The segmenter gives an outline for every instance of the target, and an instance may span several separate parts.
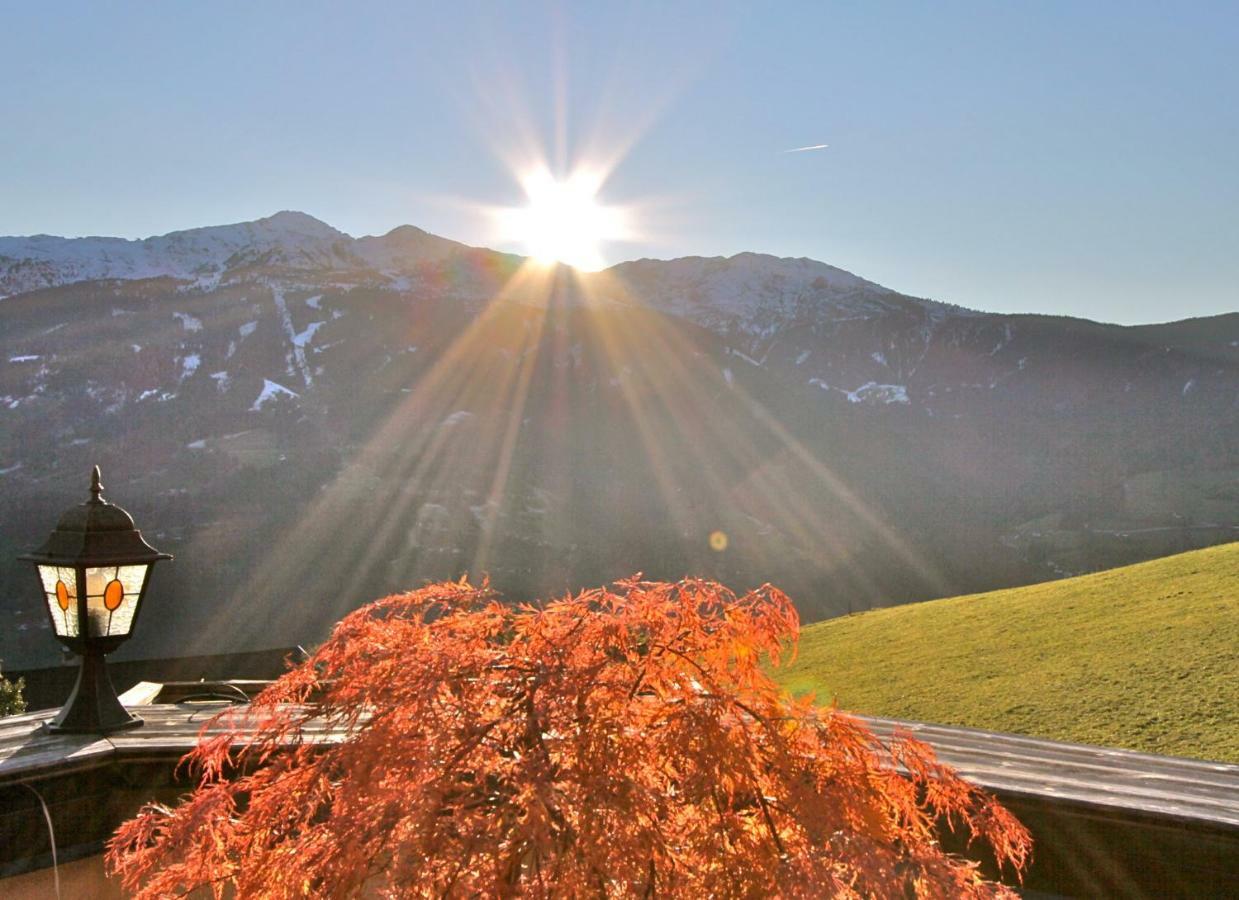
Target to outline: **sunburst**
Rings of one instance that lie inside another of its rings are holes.
[[[565,178],[556,178],[546,167],[537,167],[520,179],[528,202],[524,206],[497,210],[496,218],[501,240],[520,243],[529,257],[544,265],[562,263],[588,272],[605,267],[603,248],[607,242],[629,240],[632,234],[632,226],[627,213],[622,207],[605,205],[598,196],[604,179],[599,171],[580,168]]]

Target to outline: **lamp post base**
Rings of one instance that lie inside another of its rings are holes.
[[[77,682],[69,699],[54,719],[44,726],[49,732],[59,733],[104,734],[141,725],[142,720],[128,712],[120,702],[108,674],[103,654],[89,652],[82,656]]]

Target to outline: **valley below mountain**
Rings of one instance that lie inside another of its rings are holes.
[[[108,497],[128,509],[152,544],[177,556],[157,570],[141,625],[121,655],[167,657],[314,643],[345,612],[384,594],[470,573],[515,602],[554,595],[639,572],[656,579],[699,573],[740,589],[771,581],[791,593],[807,622],[872,607],[1032,583],[1239,538],[1239,314],[1132,328],[1049,316],[991,314],[900,294],[824,263],[759,255],[627,262],[597,273],[537,268],[518,257],[456,243],[408,226],[357,240],[299,212],[266,219],[130,242],[112,238],[0,238],[0,581],[11,626],[0,633],[0,657],[10,669],[50,664],[59,658],[31,571],[14,557],[42,541],[64,508],[85,499],[91,465],[101,465]]]

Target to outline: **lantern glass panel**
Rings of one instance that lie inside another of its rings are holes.
[[[77,600],[76,593],[76,570],[70,567],[39,565],[38,569],[43,586],[46,600],[56,634],[60,637],[76,637],[79,633]]]
[[[90,637],[112,637],[129,635],[149,565],[136,565],[89,568],[85,569],[87,597],[86,611]]]

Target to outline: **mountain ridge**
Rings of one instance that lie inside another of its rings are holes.
[[[138,280],[150,277],[172,277],[191,282],[205,276],[221,276],[230,270],[256,263],[272,263],[296,270],[333,269],[374,265],[405,260],[414,263],[436,259],[468,248],[464,245],[429,233],[414,226],[398,226],[385,234],[353,237],[306,213],[286,210],[257,220],[180,230],[141,239],[102,237],[65,238],[47,235],[0,237],[0,296],[10,297],[33,290],[92,280]]]
[[[90,248],[135,250],[167,245],[192,245],[196,238],[218,238],[225,247],[276,249],[282,238],[305,238],[324,245],[302,260],[283,260],[297,268],[326,267],[343,261],[322,254],[342,244],[357,255],[355,260],[392,273],[465,252],[491,253],[522,260],[519,255],[436,235],[410,223],[399,224],[383,234],[365,234],[355,237],[304,211],[284,210],[246,221],[180,229],[144,238],[101,236],[63,237],[43,233],[26,236],[0,236],[0,301],[30,291],[88,280],[135,280],[163,276],[194,281],[206,267],[227,270],[229,258],[209,255],[190,268],[125,268],[126,259],[96,261],[120,267],[102,271],[83,266],[82,253],[65,253],[66,279],[51,275],[39,282],[31,269],[39,263],[54,264],[53,251]],[[664,259],[652,257],[623,260],[595,273],[580,273],[584,279],[597,274],[623,275],[652,267],[699,268],[725,268],[748,263],[770,270],[813,270],[816,276],[832,276],[844,288],[869,290],[876,294],[909,296],[822,260],[743,250],[729,255],[688,255]],[[1015,312],[1009,316],[1045,316],[1136,329],[1154,329],[1190,319],[1130,325],[1036,312]],[[987,314],[984,310],[929,298],[912,298],[962,314]],[[254,260],[238,259],[235,266]]]

